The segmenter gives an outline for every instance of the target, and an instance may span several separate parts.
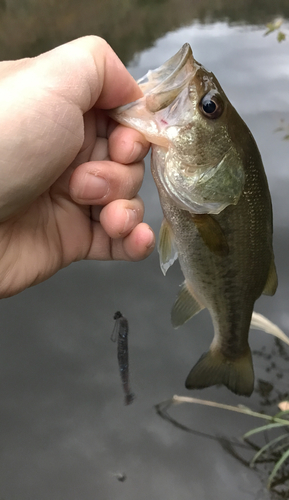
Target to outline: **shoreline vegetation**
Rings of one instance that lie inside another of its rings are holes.
[[[154,41],[168,32],[184,26],[188,26],[195,20],[201,23],[206,23],[216,21],[225,21],[232,24],[257,25],[264,25],[276,17],[282,15],[285,19],[289,17],[289,5],[288,0],[278,0],[274,2],[267,0],[262,0],[262,4],[253,0],[220,0],[216,2],[212,0],[170,0],[110,0],[103,1],[87,0],[80,2],[73,0],[44,0],[40,2],[36,0],[0,0],[0,60],[6,60],[35,56],[56,46],[78,37],[90,34],[96,34],[106,39],[118,54],[125,64],[132,60],[135,54],[153,45]]]

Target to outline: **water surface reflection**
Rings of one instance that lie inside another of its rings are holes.
[[[249,0],[217,0],[197,0],[193,2],[189,0],[84,0],[80,2],[76,0],[43,0],[39,2],[32,0],[0,0],[0,60],[33,56],[75,38],[89,34],[96,34],[104,38],[109,42],[125,63],[129,62],[135,53],[145,49],[166,33],[174,31],[182,26],[188,26],[197,19],[203,23],[210,21],[223,21],[248,25],[265,23],[280,15],[289,18],[289,5],[287,0],[253,2]]]

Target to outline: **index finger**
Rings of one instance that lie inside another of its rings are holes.
[[[124,164],[139,162],[144,159],[150,148],[150,143],[146,139],[141,133],[137,131],[121,125],[118,125],[112,132],[109,137],[108,141],[109,155],[112,161]]]

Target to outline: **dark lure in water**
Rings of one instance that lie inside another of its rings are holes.
[[[135,395],[131,391],[129,383],[129,365],[128,342],[128,334],[129,330],[128,321],[118,310],[114,315],[115,325],[111,336],[111,340],[115,342],[117,339],[117,354],[120,373],[122,383],[125,396],[125,404],[127,405],[132,403],[135,398]]]

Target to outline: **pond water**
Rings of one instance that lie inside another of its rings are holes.
[[[156,253],[142,263],[80,262],[65,269],[48,281],[0,303],[1,330],[0,347],[0,499],[7,500],[176,500],[270,499],[265,484],[269,469],[263,467],[253,471],[244,463],[252,458],[254,450],[244,447],[240,437],[251,428],[262,423],[258,419],[201,406],[185,405],[172,409],[170,413],[187,431],[159,417],[154,406],[176,394],[193,396],[234,405],[243,404],[257,411],[277,412],[277,403],[288,390],[288,367],[272,337],[257,331],[250,332],[250,344],[254,353],[256,389],[250,399],[236,396],[223,387],[190,392],[184,388],[184,381],[190,369],[203,352],[207,350],[213,335],[213,327],[208,313],[204,311],[177,331],[170,326],[170,308],[183,278],[177,262],[163,278]],[[274,247],[279,280],[278,291],[274,297],[262,297],[256,304],[256,310],[275,322],[289,335],[288,295],[289,291],[289,220],[289,142],[282,139],[286,132],[275,132],[282,119],[289,123],[289,40],[279,44],[274,34],[264,38],[264,26],[232,26],[224,22],[201,24],[195,20],[191,25],[169,32],[155,41],[154,46],[135,54],[128,67],[135,78],[160,65],[186,42],[191,43],[196,59],[215,73],[227,95],[251,130],[261,151],[271,190],[274,214]],[[116,346],[110,340],[115,310],[119,310],[129,319],[131,384],[137,398],[132,405],[124,406],[117,362]],[[152,179],[147,158],[145,180],[141,192],[146,205],[145,219],[157,233],[162,217],[157,192]],[[264,386],[270,388],[268,397],[262,390]],[[289,32],[286,23],[283,30]]]

